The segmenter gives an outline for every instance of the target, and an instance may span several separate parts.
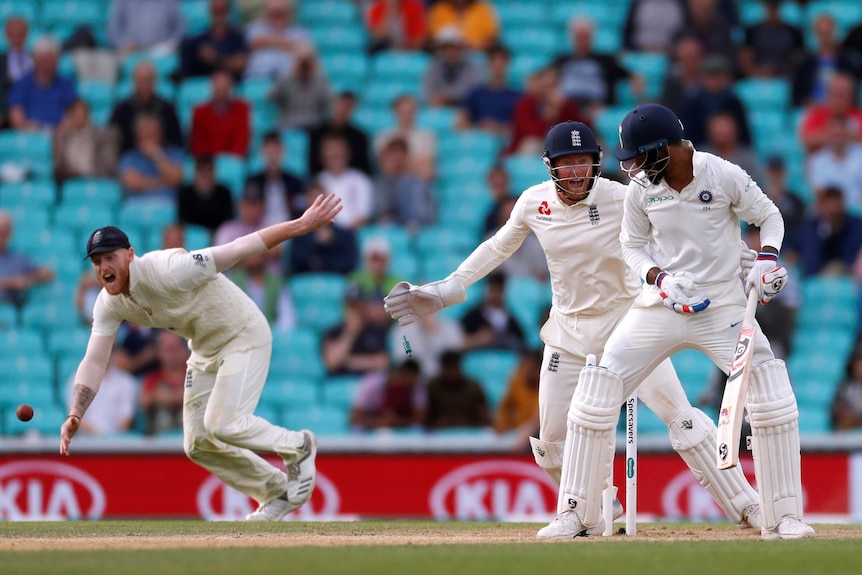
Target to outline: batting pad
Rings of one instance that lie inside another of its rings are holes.
[[[761,493],[761,511],[764,530],[774,528],[782,517],[787,515],[802,520],[801,462],[797,404],[784,363],[780,360],[771,360],[752,367],[747,407],[752,431],[752,445],[757,483]]]
[[[610,475],[614,452],[615,431],[623,398],[623,382],[620,377],[604,368],[587,365],[581,372],[567,417],[567,432],[561,477],[561,487],[558,502],[558,513],[573,509],[585,527],[594,527],[600,521],[602,492]]]
[[[564,442],[547,442],[534,437],[530,437],[531,448],[537,465],[544,470],[556,485],[559,486],[561,481],[561,474],[564,452]]]
[[[729,519],[738,524],[743,523],[743,512],[746,507],[759,502],[758,494],[747,481],[740,466],[725,470],[719,470],[715,463],[717,429],[712,419],[699,409],[691,408],[681,414],[669,424],[669,433],[672,447],[685,462],[699,482],[713,498]]]

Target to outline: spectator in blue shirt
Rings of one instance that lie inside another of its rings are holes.
[[[209,0],[210,26],[201,34],[183,39],[180,49],[180,73],[183,78],[191,77],[208,76],[218,69],[225,70],[232,74],[235,81],[241,80],[248,60],[248,49],[243,32],[230,24],[231,0]]]
[[[520,92],[510,86],[507,78],[510,59],[510,53],[505,47],[495,46],[488,50],[488,64],[489,76],[486,82],[469,92],[460,106],[457,124],[459,129],[474,128],[482,129],[498,135],[507,135],[510,130],[515,105],[521,96]]]
[[[133,52],[154,49],[166,50],[175,49],[184,34],[185,26],[179,7],[178,0],[114,0],[109,16],[108,27],[108,35],[111,46],[124,55]]]
[[[60,50],[59,45],[49,37],[43,37],[36,42],[33,51],[33,70],[25,75],[13,84],[9,100],[11,126],[15,129],[24,130],[52,129],[60,123],[67,109],[77,98],[76,86],[73,80],[57,74],[57,67]]]
[[[176,188],[183,182],[183,152],[180,148],[163,146],[161,124],[158,117],[151,115],[140,115],[135,121],[136,147],[122,156],[120,163],[120,179],[128,201],[143,200],[165,201],[173,205],[176,197]]]
[[[11,216],[6,212],[0,210],[0,303],[12,303],[19,306],[24,292],[33,285],[50,281],[53,277],[53,271],[49,268],[35,265],[27,256],[9,250],[8,245],[12,235],[13,227]]]

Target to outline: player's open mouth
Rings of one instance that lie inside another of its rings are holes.
[[[111,274],[106,274],[104,275],[103,276],[103,280],[106,284],[110,284],[113,283],[116,278],[115,275]]]

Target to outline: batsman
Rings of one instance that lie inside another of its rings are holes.
[[[557,519],[539,532],[575,534],[587,532],[601,521],[600,492],[593,488],[606,478],[611,466],[619,407],[649,373],[674,353],[685,348],[702,351],[727,374],[734,354],[746,306],[746,294],[754,290],[760,303],[765,305],[786,285],[787,271],[776,264],[785,225],[778,209],[743,169],[715,155],[696,151],[684,135],[683,125],[671,110],[656,104],[643,104],[630,111],[621,121],[616,157],[631,179],[626,193],[620,238],[625,262],[643,281],[642,292],[608,339],[598,366],[586,366],[580,373],[569,416]],[[800,539],[814,536],[814,530],[803,522],[800,449],[797,404],[784,363],[774,357],[768,339],[756,327],[747,400],[756,478],[760,493],[761,535],[762,539]],[[741,219],[760,227],[761,249],[742,287],[738,278]],[[712,449],[707,455],[711,469],[717,469]]]
[[[480,280],[512,255],[530,233],[535,233],[545,253],[551,278],[552,304],[549,318],[541,330],[544,354],[539,386],[540,433],[530,441],[536,461],[559,486],[564,455],[571,447],[566,443],[571,400],[588,354],[600,354],[610,334],[629,309],[640,291],[640,281],[624,262],[619,239],[626,186],[601,176],[602,151],[591,129],[581,122],[568,121],[556,125],[547,132],[543,159],[550,178],[529,188],[520,195],[508,220],[495,235],[477,247],[448,278],[421,286],[400,282],[385,299],[385,308],[402,325],[466,300],[465,288]],[[715,464],[716,427],[710,417],[689,403],[669,358],[640,375],[644,381],[639,393],[642,401],[668,425],[672,445],[728,517],[742,527],[760,528],[758,496],[738,468],[720,472]],[[568,538],[578,535],[601,535],[604,524],[594,523],[573,533],[565,530],[540,532],[539,538]],[[588,489],[598,497],[604,489],[610,470],[608,466]],[[734,269],[740,268],[740,255],[749,256],[740,239],[734,247]],[[617,416],[624,399],[615,397],[607,409]],[[623,514],[621,506],[615,501],[614,519]],[[566,492],[560,490],[560,504],[564,503]],[[605,455],[613,457],[613,445]]]

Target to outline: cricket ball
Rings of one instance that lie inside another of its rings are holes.
[[[18,419],[25,422],[31,420],[34,414],[34,410],[29,404],[23,404],[18,406],[16,413]]]

